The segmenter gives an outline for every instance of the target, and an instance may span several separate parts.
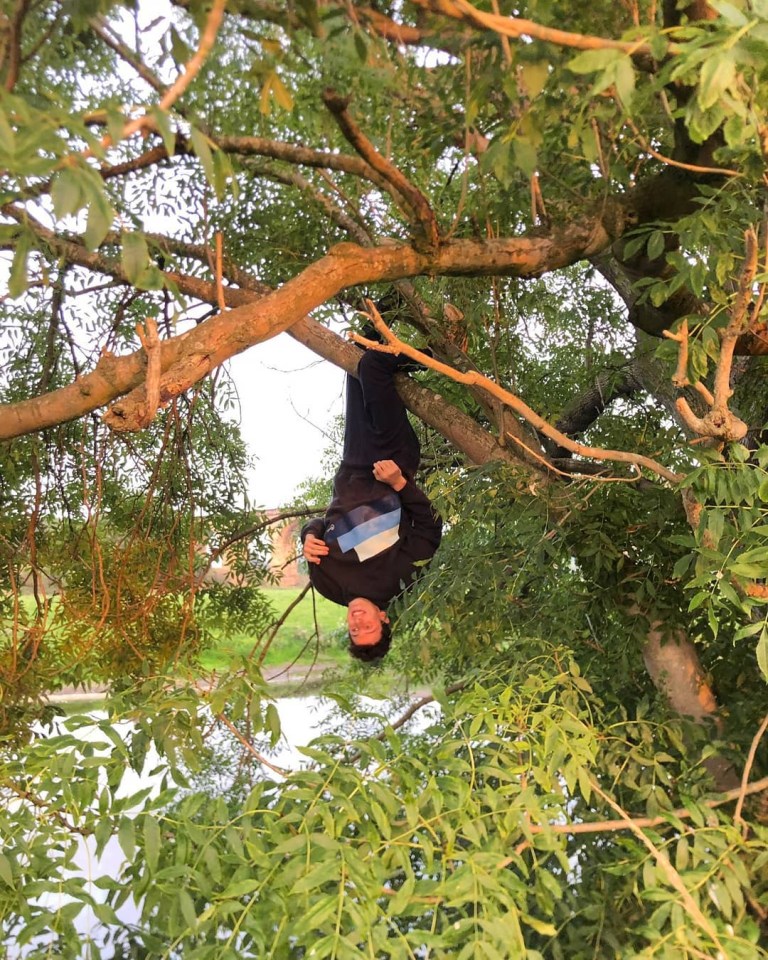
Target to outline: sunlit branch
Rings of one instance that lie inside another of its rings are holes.
[[[601,218],[594,217],[528,237],[453,240],[441,244],[436,250],[421,252],[406,244],[391,244],[366,248],[350,243],[339,244],[280,287],[258,299],[246,289],[226,288],[227,305],[235,305],[227,314],[218,314],[184,334],[162,341],[161,404],[187,390],[228,358],[291,327],[322,303],[338,295],[343,288],[374,282],[390,282],[419,275],[472,276],[532,276],[566,265],[608,245],[612,238]],[[143,383],[143,360],[135,353],[120,357],[102,357],[94,370],[67,387],[34,399],[0,407],[0,439],[6,439],[76,418],[134,390]],[[5,204],[2,212],[25,223],[51,251],[68,262],[128,281],[118,261],[88,250],[80,240],[64,239],[35,221],[23,209]],[[123,399],[106,417],[114,429],[134,429],[135,417],[146,401],[142,389]],[[210,303],[216,303],[215,284],[199,278],[167,271],[167,282],[182,292]]]
[[[370,349],[405,355],[442,374],[462,384],[478,386],[513,410],[543,434],[575,454],[594,459],[618,461],[645,468],[672,483],[678,483],[681,477],[650,458],[629,452],[591,447],[574,441],[552,426],[518,397],[479,373],[474,371],[463,373],[431,357],[398,339],[385,324],[372,301],[366,301],[370,316],[376,328],[386,339],[386,344],[375,342],[353,333],[350,338]]]
[[[543,26],[531,20],[520,18],[495,15],[481,11],[465,0],[411,0],[414,4],[435,14],[452,18],[469,24],[477,28],[494,32],[501,36],[515,38],[527,37],[563,47],[587,50],[602,49],[616,49],[632,55],[652,56],[653,52],[649,43],[643,40],[634,42],[620,41],[602,37],[574,33]],[[679,46],[671,43],[666,50],[669,54],[679,53]]]
[[[684,397],[678,397],[676,407],[685,425],[697,435],[723,441],[738,441],[747,434],[748,425],[730,411],[728,403],[733,393],[730,383],[734,352],[738,340],[748,329],[750,322],[750,307],[753,297],[753,286],[758,264],[758,250],[757,235],[751,227],[745,234],[745,257],[737,292],[731,307],[728,325],[721,335],[720,352],[714,375],[713,389],[711,393],[706,388],[698,390],[710,407],[710,411],[703,417],[697,417]],[[670,338],[680,343],[680,356],[675,381],[676,385],[683,386],[688,382],[683,367],[684,349],[687,353],[687,324],[684,323],[679,334],[664,333]]]

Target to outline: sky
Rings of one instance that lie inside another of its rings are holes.
[[[229,366],[239,394],[241,407],[240,423],[243,436],[251,454],[258,458],[249,475],[249,493],[253,505],[268,508],[278,507],[290,499],[296,487],[305,479],[320,475],[323,456],[331,445],[325,431],[343,410],[344,371],[314,354],[285,333],[274,338],[251,348],[230,361]]]

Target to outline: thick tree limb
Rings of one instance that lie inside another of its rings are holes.
[[[638,364],[634,363],[624,370],[601,372],[589,389],[571,401],[555,424],[555,428],[565,435],[572,437],[581,434],[591,426],[614,400],[631,396],[641,388],[641,383],[636,374],[635,368]],[[562,457],[566,454],[558,447],[553,452],[553,456]]]
[[[458,240],[442,243],[436,251],[421,252],[402,244],[367,249],[350,243],[339,244],[297,276],[256,303],[247,291],[227,290],[227,302],[234,307],[226,314],[219,314],[186,333],[161,343],[161,404],[183,392],[228,358],[285,330],[346,287],[423,275],[465,276],[482,275],[533,276],[566,265],[606,247],[613,240],[602,219],[596,217],[550,231],[549,235],[480,240]],[[124,357],[103,357],[96,369],[69,386],[46,396],[0,407],[0,439],[8,439],[81,416],[133,391],[143,383],[143,364],[135,354]],[[2,211],[25,221],[58,258],[128,281],[119,265],[100,254],[90,252],[78,241],[63,239],[27,217],[25,212],[6,205]],[[142,389],[111,412],[107,420],[118,429],[136,429],[137,410],[146,402]],[[209,302],[210,285],[197,278],[170,273],[166,276],[183,292]]]

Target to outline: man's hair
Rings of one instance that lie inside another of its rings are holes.
[[[380,639],[374,644],[365,645],[359,644],[355,644],[350,636],[348,650],[351,656],[363,662],[371,662],[380,660],[386,655],[390,648],[391,642],[391,627],[389,623],[382,621],[382,627]]]

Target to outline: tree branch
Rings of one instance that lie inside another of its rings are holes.
[[[7,65],[4,83],[4,87],[7,92],[11,92],[14,88],[18,79],[22,60],[21,54],[22,34],[23,23],[29,9],[29,0],[16,0],[15,10],[11,16],[7,17],[8,24],[4,46],[0,60],[0,70]]]
[[[318,306],[346,287],[423,275],[466,276],[478,275],[535,276],[579,260],[612,242],[602,218],[588,218],[581,222],[552,229],[548,235],[479,240],[463,239],[445,242],[432,252],[421,252],[401,243],[367,249],[350,243],[340,243],[286,284],[257,301],[247,290],[226,289],[227,304],[234,307],[226,314],[218,314],[183,335],[162,342],[161,404],[184,391],[232,356],[289,328]],[[0,407],[0,439],[8,439],[76,418],[136,389],[144,380],[143,362],[134,354],[122,357],[102,357],[94,371],[78,379],[76,383],[45,396]],[[57,257],[128,282],[119,263],[87,250],[81,242],[60,237],[31,218],[27,212],[6,204],[2,212],[25,222]],[[203,279],[167,272],[167,279],[181,291],[215,305],[215,286]],[[110,412],[107,422],[118,429],[136,429],[136,412],[146,401],[142,390]]]
[[[650,44],[644,41],[626,42],[590,35],[577,34],[543,26],[531,20],[513,17],[501,16],[480,11],[466,0],[411,0],[414,4],[433,13],[461,21],[481,30],[489,30],[503,37],[520,38],[526,37],[564,47],[586,50],[605,49],[617,49],[634,56],[653,57],[653,52]],[[669,43],[668,53],[673,55],[679,52],[678,44]]]
[[[440,234],[435,215],[423,194],[408,181],[406,177],[377,151],[352,118],[347,109],[349,99],[342,97],[333,90],[328,89],[323,92],[323,101],[336,120],[345,137],[360,155],[379,175],[385,179],[404,200],[411,215],[415,220],[417,239],[422,240],[425,251],[436,247],[440,242]],[[422,244],[417,244],[417,249],[421,249]]]
[[[555,425],[557,430],[570,437],[581,434],[592,425],[612,402],[619,398],[629,398],[642,387],[636,375],[634,362],[628,369],[620,371],[604,371],[599,374],[590,388],[571,402],[562,413]],[[563,456],[558,447],[552,456]]]
[[[751,227],[745,234],[745,256],[736,296],[731,307],[729,322],[721,337],[720,353],[715,371],[712,394],[706,388],[700,391],[711,410],[703,417],[697,417],[692,411],[686,397],[680,397],[676,404],[679,413],[687,427],[700,436],[712,438],[724,442],[741,440],[747,434],[748,425],[730,411],[728,403],[733,393],[730,383],[735,345],[749,325],[749,309],[753,296],[753,285],[758,263],[758,250],[757,235]],[[688,331],[686,322],[679,334],[666,333],[668,337],[680,342],[680,361],[677,374],[681,386],[688,382],[680,368],[687,351]]]
[[[460,383],[479,386],[511,408],[540,432],[573,453],[594,459],[618,461],[644,467],[656,475],[675,484],[682,478],[650,458],[629,452],[591,447],[575,442],[553,427],[518,397],[479,373],[475,372],[462,373],[402,342],[389,330],[371,301],[367,301],[371,318],[376,328],[386,339],[386,345],[352,334],[352,339],[370,349],[406,355],[428,367],[437,371]]]

